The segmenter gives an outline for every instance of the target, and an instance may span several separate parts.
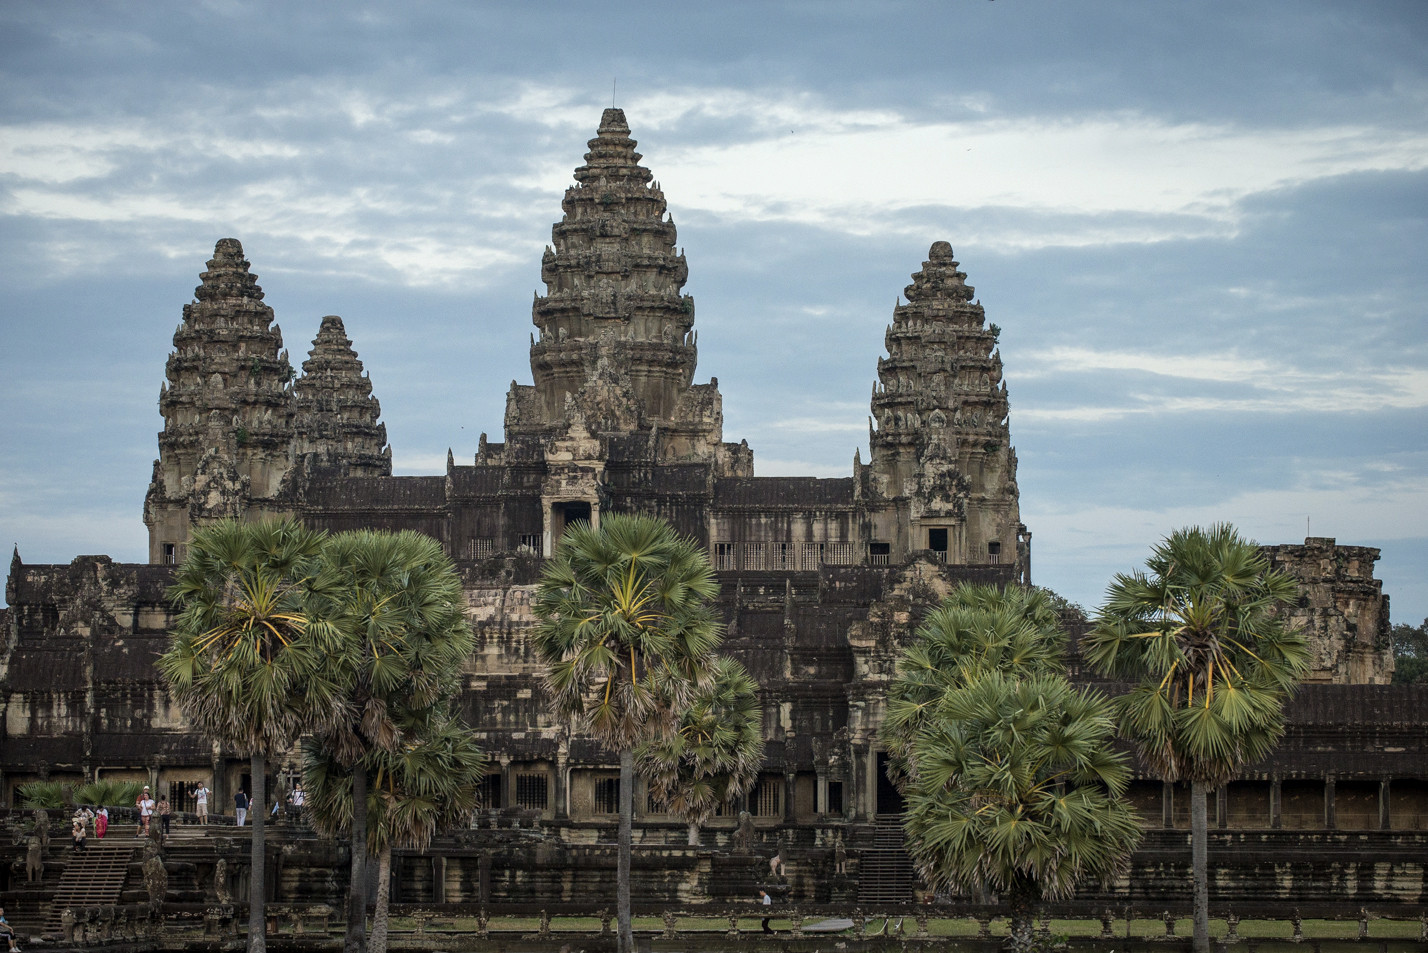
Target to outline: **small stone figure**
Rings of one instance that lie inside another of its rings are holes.
[[[167,893],[168,875],[158,845],[151,839],[145,846],[142,867],[143,875],[151,906],[156,909],[164,902]]]
[[[227,864],[226,859],[219,858],[215,864],[213,876],[213,885],[215,897],[218,903],[225,905],[231,903],[231,893],[229,888]]]
[[[33,883],[43,880],[44,871],[43,838],[38,832],[33,832],[27,836],[26,867],[27,882]]]
[[[785,878],[785,865],[780,852],[776,853],[769,861],[770,877],[781,880]]]
[[[847,874],[847,854],[843,838],[840,831],[836,836],[834,847],[834,859],[835,873],[841,876]]]
[[[748,811],[740,811],[738,820],[738,824],[733,837],[733,846],[736,853],[744,854],[752,852],[756,836],[751,816]]]

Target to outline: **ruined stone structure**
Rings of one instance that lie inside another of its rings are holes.
[[[531,384],[511,384],[500,443],[482,436],[474,457],[437,476],[394,477],[379,405],[340,319],[326,316],[298,375],[238,241],[221,240],[175,335],[159,406],[165,423],[143,516],[150,530],[150,565],[117,565],[105,557],[80,557],[66,567],[10,563],[3,637],[3,794],[27,779],[105,776],[143,778],[182,809],[193,781],[210,779],[222,806],[248,767],[187,729],[152,668],[170,618],[163,593],[192,526],[217,518],[290,514],[330,531],[359,527],[421,530],[442,541],[462,572],[478,647],[465,668],[465,714],[499,768],[488,775],[481,827],[398,863],[398,898],[419,902],[596,901],[609,896],[617,773],[612,756],[548,717],[529,644],[530,595],[542,564],[570,523],[624,510],[656,513],[708,548],[720,580],[727,649],[761,682],[767,744],[763,776],[739,808],[708,824],[703,849],[685,847],[685,828],[638,798],[637,897],[682,902],[747,898],[778,855],[778,895],[809,900],[906,899],[911,875],[877,834],[895,826],[900,799],[886,780],[876,732],[897,655],[921,615],[962,580],[1029,584],[1031,535],[1022,523],[998,339],[946,242],[935,243],[894,311],[871,400],[870,459],[839,479],[756,477],[750,447],[724,440],[718,382],[696,383],[695,307],[664,195],[636,151],[621,110],[603,115],[540,264],[545,290],[532,304]],[[1314,539],[1270,553],[1305,584],[1305,601],[1295,610],[1315,639],[1316,681],[1294,701],[1289,736],[1276,754],[1221,791],[1215,816],[1233,844],[1215,854],[1242,896],[1272,900],[1280,873],[1263,882],[1252,872],[1279,864],[1326,896],[1422,901],[1428,841],[1428,692],[1383,685],[1391,668],[1386,603],[1371,572],[1378,551]],[[1184,889],[1184,793],[1146,777],[1133,792],[1154,834],[1128,883],[1171,896]],[[276,890],[299,889],[294,871]],[[1373,864],[1399,864],[1380,877]]]

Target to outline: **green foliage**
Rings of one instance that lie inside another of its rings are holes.
[[[1392,636],[1395,661],[1393,684],[1428,684],[1428,619],[1416,627],[1405,624],[1396,624],[1392,626]]]
[[[81,786],[74,793],[74,799],[76,803],[91,805],[118,806],[133,807],[144,786],[141,782],[101,779]]]
[[[903,656],[888,695],[888,712],[880,731],[895,770],[890,772],[905,794],[909,854],[929,886],[967,891],[990,890],[1003,893],[1012,905],[1013,945],[1026,948],[1031,941],[1030,903],[1067,896],[1085,879],[1105,879],[1123,870],[1141,834],[1137,816],[1122,797],[1130,776],[1125,756],[1113,749],[1115,726],[1113,705],[1099,693],[1072,688],[1065,674],[1057,610],[1046,592],[963,585],[927,618]]]
[[[308,575],[325,536],[290,520],[244,523],[228,520],[195,531],[169,594],[178,611],[168,651],[158,659],[158,666],[185,715],[204,735],[244,754],[270,755],[291,745],[300,734],[334,715],[332,696],[315,677],[334,646],[322,631],[310,632],[305,607]]]
[[[318,732],[323,744],[342,762],[354,766],[371,747],[394,752],[405,743],[405,734],[398,722],[404,710],[416,711],[445,702],[459,693],[462,667],[474,647],[474,637],[465,614],[465,599],[461,581],[440,543],[423,533],[361,530],[337,534],[326,540],[312,569],[305,606],[312,632],[329,648],[318,677],[338,703]]]
[[[762,711],[758,701],[758,684],[737,661],[720,657],[712,663],[710,680],[695,696],[689,708],[681,714],[678,730],[664,738],[646,742],[635,750],[636,767],[647,780],[652,797],[673,814],[696,826],[701,825],[722,805],[727,806],[752,787],[762,762],[764,747]]]
[[[20,802],[25,808],[32,809],[56,810],[63,809],[66,805],[66,798],[70,785],[64,782],[54,781],[34,781],[17,786],[16,791]]]
[[[579,522],[565,532],[553,558],[545,566],[532,605],[537,622],[532,645],[544,671],[544,683],[556,714],[621,754],[621,771],[617,869],[617,946],[622,953],[634,950],[630,916],[631,818],[634,748],[643,743],[665,740],[679,727],[679,718],[710,677],[710,665],[722,634],[711,603],[718,587],[705,552],[661,520],[639,515],[605,514],[598,529]]]
[[[374,781],[367,791],[366,831],[369,850],[375,853],[390,847],[424,848],[438,830],[463,827],[479,804],[479,782],[489,762],[467,727],[443,705],[412,713],[401,725],[404,743],[395,750],[372,749],[362,761]],[[352,766],[339,761],[316,737],[303,741],[304,784],[309,812],[315,827],[329,836],[345,836],[352,830],[353,814]]]
[[[1059,616],[1046,591],[1013,587],[1003,590],[994,586],[963,584],[925,618],[898,665],[897,676],[889,688],[886,713],[880,732],[889,754],[889,777],[901,787],[912,766],[909,749],[920,730],[935,716],[938,703],[949,691],[962,685],[976,672],[999,670],[1018,675],[1064,672],[1064,635],[1059,628]]]
[[[1265,757],[1283,733],[1282,704],[1308,666],[1308,647],[1298,632],[1287,627],[1278,609],[1297,600],[1298,586],[1286,573],[1269,570],[1265,555],[1228,525],[1178,530],[1155,547],[1144,571],[1116,575],[1093,630],[1081,642],[1082,655],[1100,674],[1138,682],[1120,701],[1121,722],[1150,768],[1166,780],[1192,780],[1215,786],[1232,778],[1242,765]]]
[[[711,602],[719,589],[705,553],[691,541],[678,536],[667,523],[650,517],[608,514],[598,529],[579,522],[566,531],[553,558],[547,563],[532,604],[537,621],[533,645],[545,671],[545,685],[558,714],[618,751],[674,731],[677,715],[687,708],[695,689],[707,679],[707,667],[722,636]]]

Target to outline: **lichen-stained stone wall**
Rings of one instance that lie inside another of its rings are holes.
[[[1300,584],[1301,598],[1289,612],[1289,618],[1303,629],[1309,640],[1313,662],[1307,681],[1343,684],[1389,684],[1394,668],[1388,600],[1373,573],[1380,551],[1372,547],[1338,545],[1333,538],[1308,537],[1302,545],[1292,544],[1263,547],[1273,566],[1290,574]]]

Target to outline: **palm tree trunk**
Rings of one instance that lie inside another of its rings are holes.
[[[250,760],[252,794],[249,805],[253,818],[251,829],[249,911],[248,928],[248,953],[265,953],[266,947],[265,892],[265,829],[263,812],[266,761],[263,753],[253,753]]]
[[[634,953],[631,919],[631,865],[632,843],[633,773],[633,749],[625,747],[620,756],[618,849],[617,872],[617,903],[618,953]]]
[[[390,844],[385,844],[379,852],[378,881],[372,932],[369,944],[369,953],[386,953],[388,933],[388,915],[390,895],[391,861],[392,852]]]
[[[1208,917],[1207,812],[1206,800],[1207,790],[1203,782],[1191,781],[1191,842],[1193,889],[1193,922],[1192,953],[1209,953]]]
[[[367,948],[366,926],[367,840],[366,822],[367,778],[365,766],[359,763],[353,769],[352,781],[353,799],[353,816],[350,846],[351,856],[351,872],[349,892],[347,903],[346,931],[343,949],[345,953],[364,953]]]
[[[1035,891],[1023,876],[1016,876],[1007,892],[1009,931],[1006,948],[1017,953],[1024,953],[1031,950],[1035,939],[1034,935],[1033,902],[1037,895]]]

